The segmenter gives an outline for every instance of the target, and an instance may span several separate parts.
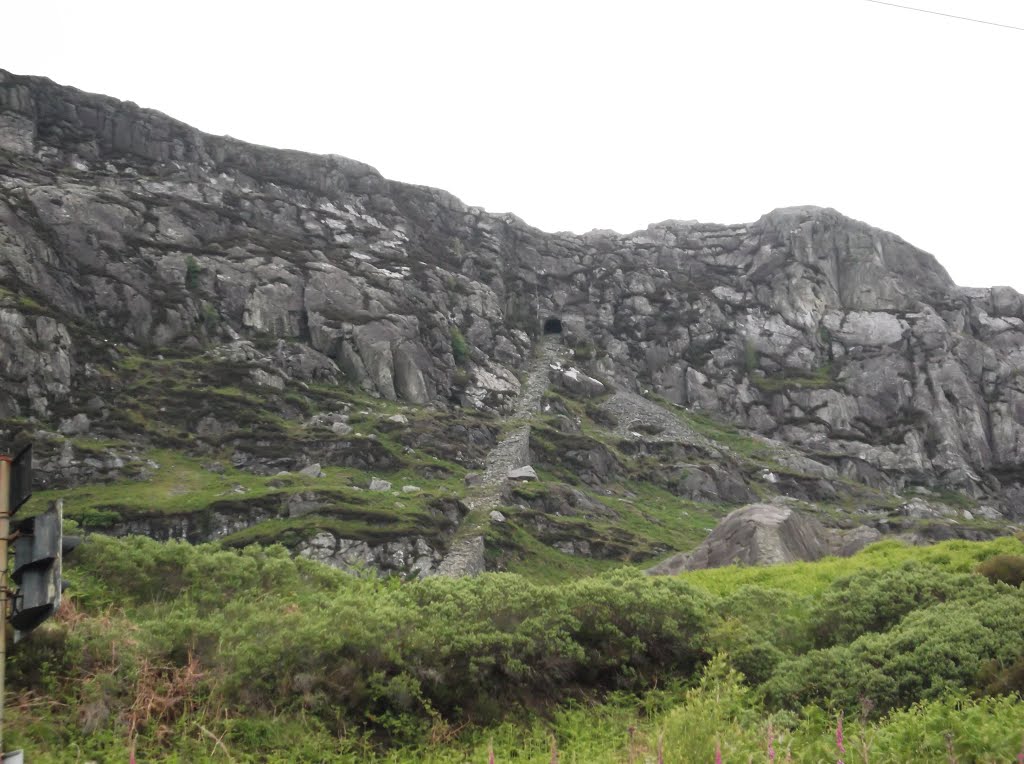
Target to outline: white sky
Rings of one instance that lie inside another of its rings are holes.
[[[154,107],[208,132],[280,147],[344,155],[369,163],[392,179],[435,186],[494,212],[511,211],[543,230],[638,229],[667,218],[749,222],[777,206],[821,204],[895,233],[936,255],[960,285],[1009,284],[1024,292],[1024,33],[854,0],[704,0],[588,2],[449,2],[445,0],[271,3],[222,1],[158,3],[49,0],[3,4],[0,67]],[[903,4],[1024,27],[1023,0],[896,0]]]

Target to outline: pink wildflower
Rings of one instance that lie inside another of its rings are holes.
[[[845,754],[843,726],[843,713],[840,712],[837,719],[836,736],[836,742],[837,748],[840,754]],[[842,758],[838,758],[837,764],[843,764]]]
[[[716,742],[715,755],[715,764],[722,764],[722,754],[720,744]]]
[[[493,744],[489,744],[488,749],[488,764],[495,764],[495,758],[493,748]]]

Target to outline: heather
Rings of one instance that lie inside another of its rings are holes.
[[[1024,590],[988,573],[1024,551],[1021,540],[953,541],[922,549],[885,541],[849,558],[762,568],[729,568],[655,579],[629,567],[554,585],[511,574],[418,581],[352,575],[292,556],[282,547],[225,548],[93,536],[75,554],[66,573],[72,588],[59,617],[16,646],[10,665],[9,742],[31,749],[35,761],[126,760],[133,747],[140,761],[484,761],[595,762],[715,761],[768,760],[769,752],[779,761],[1012,761],[1021,750],[1024,718]]]

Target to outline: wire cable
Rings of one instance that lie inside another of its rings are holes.
[[[907,6],[881,0],[866,0],[864,1],[888,6],[940,16],[977,23],[1005,28],[1020,31],[1024,31],[1024,27],[1021,27],[978,19],[950,14],[924,9]]]

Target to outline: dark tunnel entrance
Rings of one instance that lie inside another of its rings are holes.
[[[562,327],[562,323],[560,319],[556,317],[550,317],[544,322],[543,332],[545,335],[552,334],[561,334],[563,330]]]

